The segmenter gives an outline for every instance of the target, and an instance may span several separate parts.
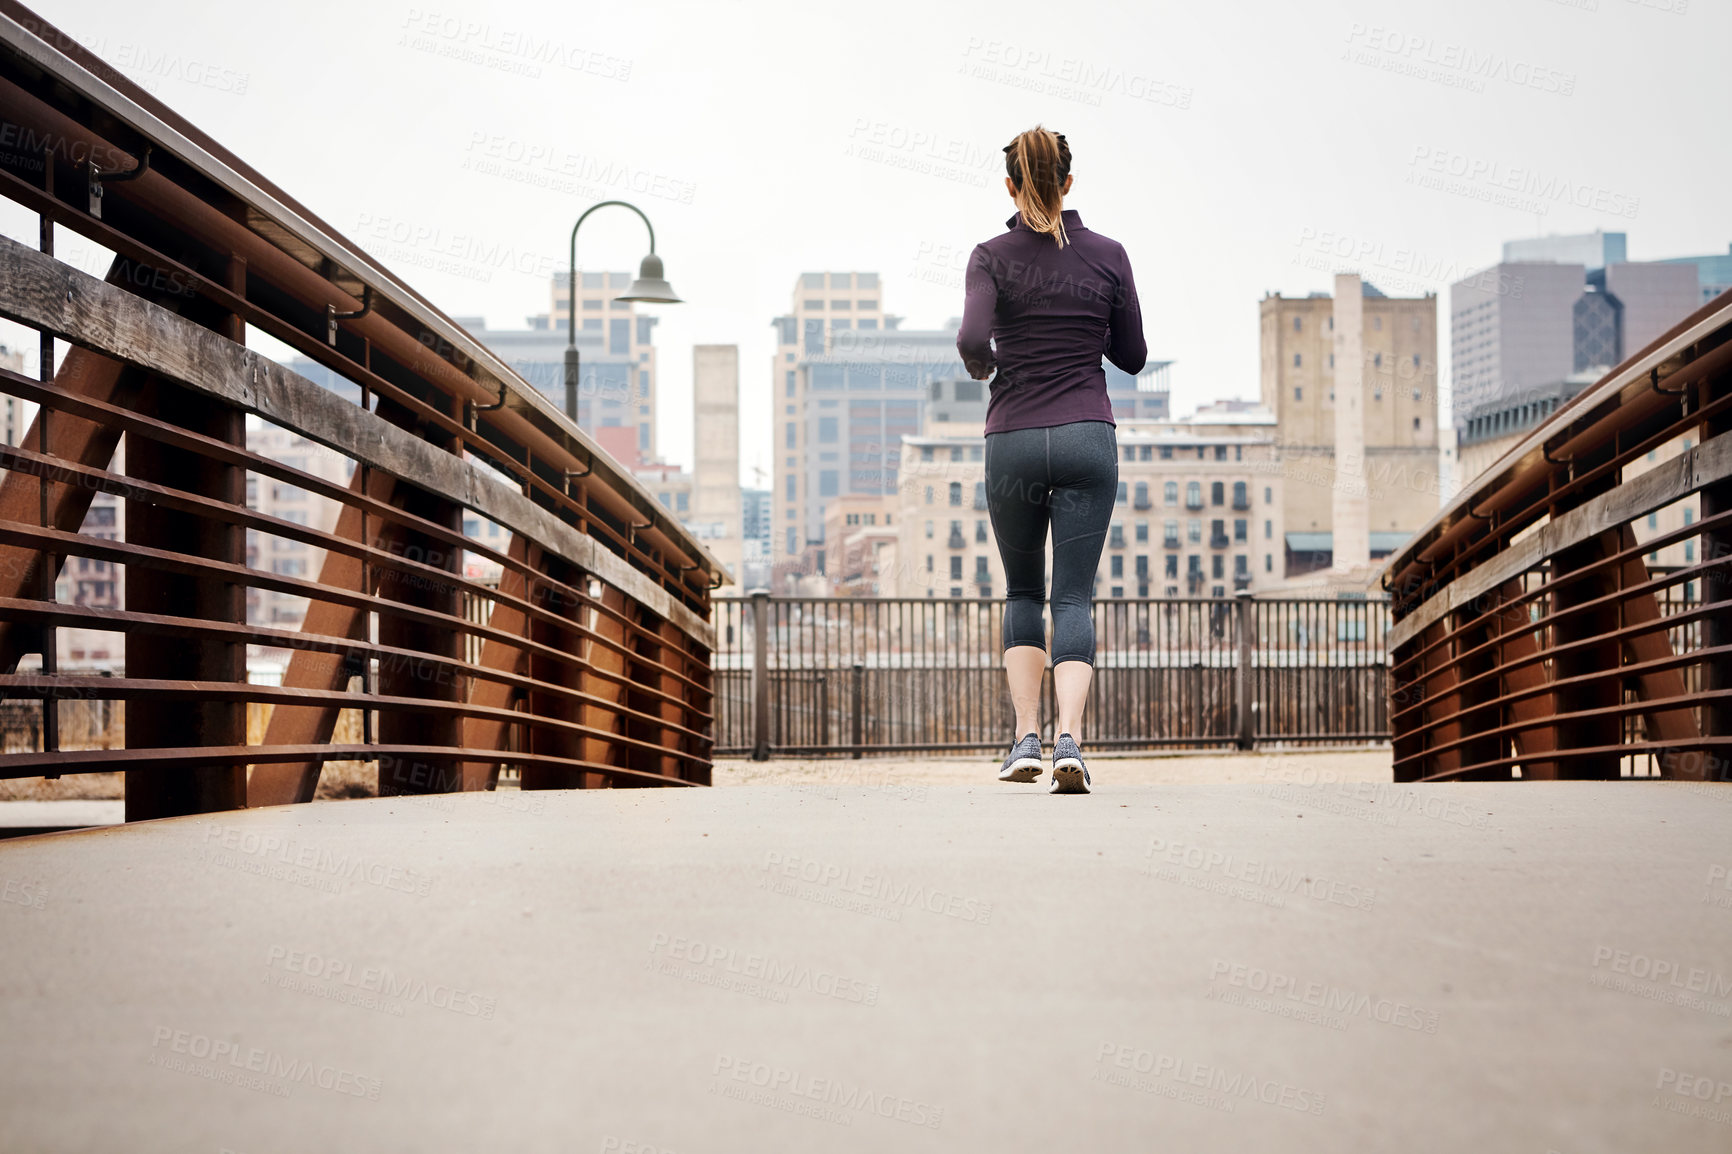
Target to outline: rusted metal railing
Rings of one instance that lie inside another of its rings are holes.
[[[524,788],[708,783],[711,745],[711,588],[721,567],[646,491],[540,394],[443,314],[279,189],[67,36],[11,0],[0,3],[0,194],[39,218],[36,246],[0,237],[0,314],[37,334],[39,374],[0,370],[0,395],[36,415],[0,458],[0,697],[42,701],[38,748],[0,756],[0,777],[125,770],[128,819],[310,799],[326,760],[377,761],[381,793],[488,789],[503,766],[519,767]],[[62,749],[57,719],[68,697],[125,702],[125,749]],[[69,628],[125,639],[120,677],[60,668],[56,634]],[[247,501],[248,483],[290,485],[334,504],[334,527],[266,514]],[[358,388],[358,400],[318,385],[245,348],[248,326],[281,340]],[[55,580],[74,561],[111,571],[123,594],[110,606],[57,599]],[[249,564],[248,535],[316,547],[323,563],[305,575]],[[335,456],[339,467],[317,469],[249,449],[249,431],[273,427]],[[56,238],[70,232],[117,254],[103,280],[54,259]],[[249,590],[307,599],[299,629],[248,619]],[[286,654],[279,685],[249,681],[248,653]],[[332,742],[343,710],[363,718],[361,741]],[[86,524],[94,502],[120,510],[103,532]],[[247,742],[248,705],[270,712],[257,741]],[[496,538],[465,534],[465,518],[500,528]]]
[[[1697,311],[1562,408],[1459,494],[1437,518],[1391,559],[1383,578],[1394,599],[1392,713],[1396,780],[1649,777],[1725,780],[1732,749],[1732,610],[1727,567],[1732,561],[1732,293]]]

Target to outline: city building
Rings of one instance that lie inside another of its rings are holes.
[[[1221,402],[1181,420],[1126,419],[1117,423],[1120,486],[1096,578],[1095,596],[1105,598],[1201,596],[1224,597],[1238,591],[1266,589],[1282,582],[1283,486],[1274,414],[1247,402]],[[1003,597],[1003,573],[987,510],[983,422],[928,420],[919,434],[904,436],[895,552],[877,548],[877,587],[906,597]],[[848,509],[866,515],[865,505]]]
[[[832,591],[839,596],[895,596],[900,591],[896,582],[896,556],[899,539],[896,519],[899,503],[897,494],[850,494],[827,504],[824,542],[826,569]]]
[[[746,590],[768,588],[771,580],[771,532],[773,503],[770,489],[746,488],[741,491],[742,505],[742,562],[743,574],[739,585]]]
[[[634,303],[613,300],[632,283],[628,272],[578,272],[577,343],[580,367],[576,422],[626,468],[659,460],[660,446],[656,422],[657,364],[653,335],[657,317],[637,314]],[[527,317],[525,329],[490,329],[481,317],[456,317],[456,322],[540,391],[562,412],[565,407],[565,354],[567,346],[567,311],[570,300],[567,273],[557,273],[553,281],[550,313]]]
[[[1727,253],[1693,257],[1671,258],[1658,262],[1666,264],[1692,264],[1696,266],[1699,280],[1700,302],[1705,304],[1732,287],[1732,244],[1729,244]]]
[[[353,461],[339,453],[258,418],[247,419],[247,447],[253,453],[345,486],[353,474]],[[247,475],[247,506],[260,514],[307,526],[325,535],[334,530],[341,508],[337,502],[318,496],[298,486],[256,474]],[[304,542],[249,528],[246,533],[247,567],[300,579],[318,580],[326,551]],[[290,630],[298,629],[306,615],[307,598],[250,585],[247,590],[247,619],[250,624]]]
[[[1292,298],[1270,293],[1260,304],[1262,406],[1274,417],[1282,507],[1277,521],[1285,534],[1270,571],[1289,579],[1326,567],[1353,568],[1388,555],[1433,517],[1440,505],[1442,455],[1438,419],[1436,297],[1392,298],[1352,275],[1336,277],[1336,292]]]
[[[28,423],[35,410],[35,406],[15,397],[7,396],[0,399],[0,443],[18,446],[28,428]],[[24,360],[22,352],[0,343],[0,367],[20,375],[24,373]]]
[[[1459,430],[1471,410],[1482,416],[1493,406],[1537,389],[1551,391],[1577,373],[1597,377],[1656,338],[1702,303],[1698,261],[1712,262],[1721,258],[1695,258],[1666,262],[1628,262],[1624,233],[1596,233],[1507,242],[1500,263],[1451,285],[1452,422]]]
[[[739,404],[739,353],[736,345],[697,345],[693,349],[694,457],[694,480],[692,512],[684,524],[711,549],[728,570],[727,593],[742,589],[744,516],[740,479]]]
[[[1598,380],[1601,373],[1597,370],[1575,373],[1552,384],[1521,390],[1506,397],[1488,400],[1462,412],[1457,432],[1457,469],[1463,479],[1475,478],[1517,444],[1527,433],[1564,404]]]
[[[771,545],[776,580],[782,588],[801,575],[821,574],[830,561],[824,547],[828,505],[844,496],[897,493],[902,438],[921,435],[926,411],[932,404],[984,413],[988,384],[967,379],[955,348],[959,320],[935,330],[902,330],[899,318],[884,312],[879,275],[865,272],[808,272],[796,280],[790,313],[774,320],[778,336],[772,369],[775,451]],[[1105,366],[1115,415],[1122,420],[1168,416],[1167,362],[1153,362],[1137,378]]]

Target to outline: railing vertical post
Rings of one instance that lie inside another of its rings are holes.
[[[769,591],[761,589],[752,592],[753,656],[751,691],[753,706],[753,745],[752,760],[767,761],[770,754],[770,711],[768,673]]]
[[[1707,571],[1701,579],[1701,603],[1707,611],[1702,619],[1700,647],[1711,648],[1732,644],[1732,575],[1723,564]],[[1699,499],[1702,520],[1710,520],[1732,510],[1732,481],[1724,479],[1703,486]],[[1703,704],[1702,715],[1704,734],[1711,737],[1732,737],[1732,709],[1723,698],[1711,698]],[[1724,748],[1688,760],[1701,766],[1700,772],[1674,774],[1720,782],[1732,781]],[[1721,562],[1732,554],[1732,531],[1720,526],[1702,535],[1699,546],[1703,562]],[[1701,664],[1701,689],[1710,692],[1732,688],[1732,662],[1711,661]],[[1732,432],[1732,419],[1722,413],[1706,421],[1699,428],[1700,443]],[[1715,393],[1723,394],[1730,387],[1724,376],[1704,380],[1698,389],[1697,404],[1698,410],[1716,399]]]
[[[1254,747],[1255,739],[1252,694],[1252,594],[1248,591],[1239,591],[1235,599],[1235,618],[1237,645],[1236,684],[1237,722],[1237,744],[1239,749],[1249,751]]]
[[[863,746],[864,666],[863,662],[855,661],[853,665],[852,704],[851,708],[852,720],[851,742],[854,747],[853,757],[857,759],[863,756]]]

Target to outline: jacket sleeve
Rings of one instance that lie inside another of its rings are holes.
[[[965,275],[965,300],[963,317],[957,340],[957,348],[964,366],[973,379],[983,380],[992,375],[996,367],[996,360],[990,343],[997,298],[997,288],[991,272],[989,258],[984,246],[977,245],[971,255]]]
[[[1139,302],[1128,256],[1120,247],[1120,283],[1110,307],[1107,347],[1104,352],[1110,362],[1124,372],[1134,375],[1143,369],[1147,360],[1147,348]]]

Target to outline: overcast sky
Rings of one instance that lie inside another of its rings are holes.
[[[733,342],[741,347],[745,480],[765,456],[771,328],[801,270],[879,270],[887,309],[924,328],[960,314],[960,262],[1008,216],[1000,146],[1037,120],[1066,134],[1075,155],[1072,209],[1129,249],[1141,293],[1151,357],[1174,360],[1176,412],[1212,398],[1257,395],[1257,300],[1329,289],[1332,271],[1358,271],[1396,296],[1437,290],[1447,362],[1447,283],[1497,260],[1503,240],[1549,232],[1626,230],[1632,260],[1727,251],[1732,160],[1717,144],[1729,90],[1723,59],[1732,21],[1727,0],[1454,0],[1450,2],[1251,0],[959,4],[469,0],[419,6],[376,0],[259,5],[191,0],[39,0],[38,12],[88,44],[366,248],[448,312],[511,328],[548,307],[548,282],[575,216],[600,198],[629,198],[651,215],[671,282],[689,303],[660,309],[662,445],[670,459],[690,461],[691,345]],[[583,226],[579,265],[634,269],[646,246],[640,223],[613,209]]]

